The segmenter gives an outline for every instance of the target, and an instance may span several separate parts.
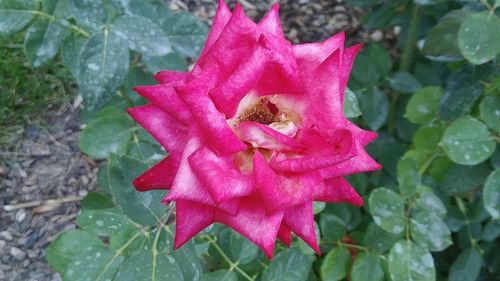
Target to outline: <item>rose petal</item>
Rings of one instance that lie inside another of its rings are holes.
[[[192,169],[201,183],[207,188],[215,202],[218,204],[231,199],[248,195],[253,191],[253,180],[251,176],[240,173],[231,161],[229,157],[222,157],[217,155],[205,147],[202,147],[192,154],[189,158],[189,162]]]
[[[161,71],[156,74],[154,76],[157,81],[162,84],[167,84],[175,82],[183,81],[187,80],[190,75],[189,73],[185,72],[174,71],[168,70],[164,70],[166,71]]]
[[[192,115],[188,108],[185,104],[179,97],[175,91],[172,87],[168,87],[161,85],[147,86],[143,86],[135,87],[134,90],[142,96],[163,110],[167,112],[178,119],[178,120],[182,121],[187,125]]]
[[[161,189],[170,189],[176,174],[179,167],[179,162],[174,161],[172,157],[167,157],[142,174],[133,181],[134,185],[138,191],[145,191]]]
[[[291,208],[287,209],[283,217],[283,224],[284,224],[301,238],[319,255],[321,254],[317,240],[314,225],[313,201],[311,201]]]
[[[287,226],[282,223],[280,226],[277,236],[287,247],[290,247],[292,242],[292,232]]]
[[[332,166],[327,168],[321,169],[321,173],[322,177],[326,179],[334,177],[345,176],[354,174],[359,173],[377,171],[383,167],[367,154],[367,152],[362,148],[360,144],[357,144],[357,148],[359,154],[353,157],[346,161]]]
[[[244,141],[250,143],[255,147],[259,147],[269,149],[275,151],[282,151],[297,152],[303,149],[303,146],[292,138],[277,131],[263,124],[258,123],[253,121],[246,121],[241,123],[234,129],[239,138]]]
[[[187,140],[188,128],[175,118],[155,105],[150,104],[148,105],[140,106],[127,109],[128,114],[156,139],[169,152],[170,156],[176,159],[180,158]]]
[[[319,187],[316,192],[315,200],[320,201],[331,203],[349,203],[353,205],[358,207],[364,205],[363,200],[356,190],[352,187],[348,181],[341,177],[332,178],[325,180],[325,184]]]
[[[197,202],[182,200],[176,200],[176,230],[174,242],[174,250],[179,248],[198,233],[210,225],[215,221],[215,210],[213,207]]]
[[[263,31],[279,37],[284,37],[280,20],[279,15],[279,11],[280,7],[279,3],[275,3],[272,7],[266,14],[259,23],[259,26]]]
[[[261,205],[261,200],[257,197],[247,197],[240,200],[240,209],[237,215],[232,216],[225,212],[217,211],[215,217],[216,221],[227,225],[244,236],[257,245],[263,250],[270,260],[272,257],[276,239],[283,215],[283,212],[278,212],[268,215],[265,210]]]

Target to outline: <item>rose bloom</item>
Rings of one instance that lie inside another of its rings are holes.
[[[219,6],[205,45],[197,62],[190,72],[163,71],[155,75],[159,85],[136,87],[136,91],[151,103],[128,109],[128,113],[170,152],[168,156],[134,181],[137,190],[170,189],[163,202],[176,201],[176,231],[174,248],[180,247],[199,232],[215,222],[225,224],[243,235],[263,249],[268,257],[272,257],[276,237],[290,246],[293,232],[319,253],[314,225],[313,202],[350,203],[360,207],[364,201],[342,176],[376,170],[380,167],[363,148],[377,137],[375,133],[362,130],[349,121],[343,114],[343,100],[349,74],[360,45],[344,49],[344,33],[339,33],[323,42],[293,45],[285,39],[280,23],[277,3],[258,24],[248,18],[239,3],[231,13],[224,1],[219,1]]]

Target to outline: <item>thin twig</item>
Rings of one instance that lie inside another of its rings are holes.
[[[12,204],[4,205],[3,209],[8,212],[20,209],[37,207],[41,205],[48,204],[58,204],[74,202],[79,201],[83,199],[83,197],[77,196],[67,196],[69,197],[55,199],[43,200],[38,200],[20,203],[16,204]]]

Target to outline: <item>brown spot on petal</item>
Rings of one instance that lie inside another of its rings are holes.
[[[274,122],[279,121],[276,114],[279,112],[278,108],[266,98],[261,98],[254,104],[245,111],[238,119],[238,123],[246,121],[252,121],[267,125],[268,125]]]

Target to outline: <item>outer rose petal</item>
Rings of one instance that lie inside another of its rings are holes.
[[[231,17],[231,12],[226,4],[223,0],[218,0],[218,6],[215,17],[213,22],[209,33],[203,49],[200,55],[200,59],[209,51],[215,42],[219,37],[227,24]]]
[[[170,189],[176,174],[179,167],[179,163],[174,161],[172,157],[167,157],[145,172],[135,179],[133,182],[134,185],[138,191],[146,191],[160,189]]]
[[[134,119],[160,143],[170,154],[175,159],[179,159],[184,149],[187,138],[188,129],[186,126],[166,112],[162,110],[158,107],[150,104],[151,105],[140,106],[126,109],[130,116]]]
[[[287,209],[283,218],[283,223],[306,242],[311,248],[315,250],[318,255],[322,254],[321,253],[317,242],[314,224],[313,202],[311,201],[300,205]]]
[[[241,200],[240,210],[239,210],[237,215],[233,216],[225,212],[216,211],[216,221],[227,225],[243,235],[263,249],[270,260],[273,255],[273,251],[277,234],[283,217],[283,212],[277,212],[270,215],[266,214],[265,210],[261,205],[260,197],[246,197]]]
[[[160,84],[161,85],[135,87],[134,90],[142,96],[163,110],[167,112],[178,119],[178,120],[183,121],[187,125],[192,115],[188,108],[185,104],[179,97],[175,91],[172,87],[168,87]]]
[[[296,57],[299,67],[301,76],[309,74],[313,72],[316,67],[317,67],[327,58],[335,51],[343,47],[345,39],[345,34],[341,31],[323,42],[319,43],[309,43],[298,45],[293,46],[294,53]]]
[[[337,178],[332,178],[325,180],[325,185],[322,186],[316,191],[317,193],[315,200],[320,201],[331,203],[349,203],[355,206],[363,206],[363,200],[354,188],[350,185],[348,181],[341,177]]]
[[[189,156],[201,147],[201,143],[199,139],[195,138],[192,138],[187,142],[186,147],[181,159],[178,171],[175,178],[170,192],[163,200],[164,203],[169,203],[174,200],[180,200],[193,201],[213,206],[214,202],[208,191],[198,180],[191,168],[188,158]]]
[[[174,242],[174,249],[179,248],[198,233],[210,225],[215,221],[215,210],[213,207],[203,204],[197,202],[181,200],[176,200],[176,232]]]
[[[292,232],[287,226],[282,223],[280,226],[277,236],[287,247],[291,247],[290,246],[292,242]]]
[[[259,23],[259,26],[263,31],[279,37],[284,37],[279,16],[279,7],[280,9],[279,3],[275,3],[272,7],[262,19]]]
[[[383,167],[367,154],[367,152],[358,144],[358,148],[359,154],[356,156],[346,161],[330,167],[321,170],[321,174],[324,179],[329,178],[350,175],[358,173],[376,171]]]
[[[253,190],[253,179],[248,175],[243,174],[239,172],[231,161],[232,157],[221,157],[206,148],[202,147],[192,154],[189,158],[189,162],[192,169],[198,178],[209,191],[217,204],[221,203],[230,199],[249,195]]]

